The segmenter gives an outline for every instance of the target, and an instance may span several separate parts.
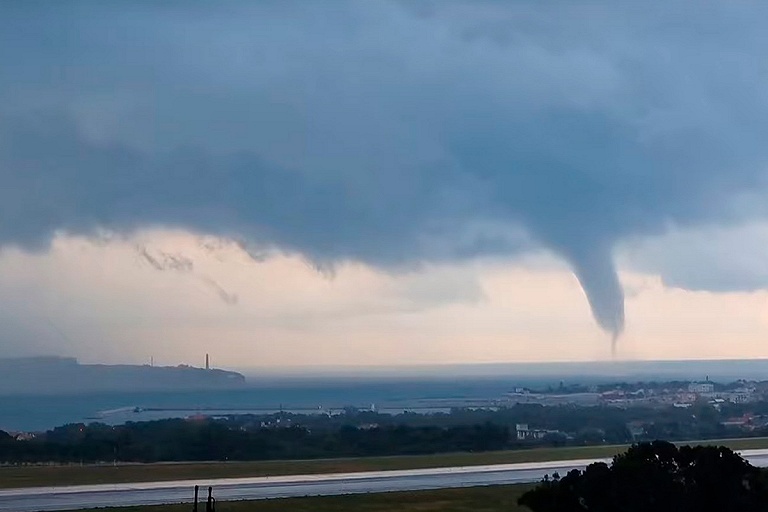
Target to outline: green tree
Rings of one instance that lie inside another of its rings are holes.
[[[708,446],[679,447],[667,442],[655,441],[634,445],[626,452],[615,457],[610,466],[603,463],[592,464],[583,471],[573,470],[562,478],[556,476],[545,478],[540,485],[520,497],[519,503],[536,512],[755,512],[768,510],[768,483],[764,474],[728,448]]]

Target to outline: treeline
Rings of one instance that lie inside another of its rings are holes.
[[[628,443],[652,439],[685,440],[768,435],[766,423],[753,424],[748,430],[722,424],[724,419],[749,412],[759,415],[768,413],[768,402],[741,405],[725,404],[718,410],[706,404],[696,404],[689,409],[635,407],[631,408],[562,406],[550,407],[528,404],[494,410],[480,409],[457,409],[449,413],[424,414],[406,413],[394,415],[351,409],[337,415],[303,415],[287,413],[264,415],[238,415],[225,418],[189,421],[180,419],[133,423],[118,426],[73,424],[57,428],[26,441],[20,441],[0,432],[0,463],[125,461],[130,462],[211,460],[255,460],[300,459],[494,450],[539,446],[573,446]],[[516,426],[520,422],[545,434],[517,440]],[[642,430],[630,432],[629,425],[642,425]]]
[[[768,402],[759,402],[750,404],[723,404],[719,410],[705,403],[698,403],[689,408],[663,407],[629,407],[591,406],[587,407],[575,405],[547,406],[535,404],[520,404],[495,410],[483,409],[456,409],[448,413],[421,414],[407,413],[392,415],[362,410],[358,411],[350,410],[340,415],[303,415],[281,414],[282,420],[304,425],[312,429],[338,428],[347,424],[376,424],[382,426],[406,425],[415,427],[428,426],[449,427],[490,423],[507,427],[514,432],[516,424],[526,424],[533,429],[542,429],[560,432],[541,439],[528,439],[524,445],[560,445],[621,444],[644,440],[667,439],[676,441],[697,439],[760,436],[768,436],[768,427],[755,424],[753,430],[746,431],[736,426],[728,426],[723,424],[728,418],[741,416],[746,413],[768,416]],[[244,425],[260,421],[275,422],[278,415],[265,416],[245,415],[235,420]],[[629,429],[630,424],[642,424],[644,433],[634,435]]]
[[[534,512],[615,511],[634,512],[765,512],[768,508],[768,473],[759,469],[728,448],[711,446],[679,447],[667,442],[657,441],[633,445],[624,453],[616,456],[610,464],[599,462],[591,464],[584,470],[574,469],[564,475],[547,476],[538,486],[524,493],[517,503]]]
[[[192,421],[173,419],[112,426],[101,424],[74,424],[54,429],[32,440],[18,441],[7,435],[0,435],[0,462],[9,463],[54,462],[66,463],[115,461],[136,462],[218,460],[265,460],[423,454],[446,452],[497,450],[507,448],[511,439],[508,428],[492,424],[441,428],[433,426],[415,427],[405,425],[378,427],[363,427],[345,426],[340,428],[312,430],[303,426],[291,426],[283,428],[245,428],[234,422],[223,420],[200,420]]]

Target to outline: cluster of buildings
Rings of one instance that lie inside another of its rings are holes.
[[[680,382],[641,384],[634,385],[622,384],[616,385],[614,389],[604,390],[591,389],[572,393],[554,392],[535,392],[525,389],[519,388],[506,395],[507,401],[517,404],[524,403],[546,405],[614,406],[623,408],[635,406],[688,408],[696,404],[707,404],[719,411],[727,411],[725,404],[746,404],[768,400],[768,381],[762,382],[738,381],[728,385],[721,385],[707,380],[696,382]],[[741,431],[748,435],[751,431],[768,429],[768,415],[747,412],[739,416],[722,419],[719,424],[728,429]],[[556,434],[563,435],[559,431],[535,428],[531,428],[526,424],[517,424],[516,429],[516,437],[518,441],[541,440],[549,435]],[[633,442],[644,438],[647,434],[648,421],[632,421],[625,426]]]
[[[631,406],[633,401],[637,400],[636,404],[649,404],[670,405],[681,408],[687,408],[696,403],[707,403],[719,409],[721,405],[727,403],[742,404],[760,401],[764,398],[763,393],[759,392],[754,383],[740,383],[736,386],[729,386],[718,389],[715,384],[707,380],[703,382],[691,382],[686,387],[666,388],[659,390],[639,390],[634,393],[628,393],[622,400]]]

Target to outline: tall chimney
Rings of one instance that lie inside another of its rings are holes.
[[[205,368],[206,370],[210,370],[209,359],[209,354],[206,354],[205,364]]]

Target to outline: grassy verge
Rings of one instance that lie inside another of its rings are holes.
[[[390,512],[394,510],[402,512],[522,512],[530,509],[517,506],[517,499],[530,486],[520,485],[497,486],[421,491],[398,492],[356,495],[278,499],[272,500],[217,503],[217,510],[224,512],[348,512]],[[188,512],[192,508],[188,503],[179,505],[142,506],[111,509],[117,512]],[[81,512],[97,512],[93,510]]]
[[[474,453],[459,453],[411,456],[373,457],[361,458],[283,461],[131,464],[113,466],[109,465],[29,466],[0,468],[0,488],[8,488],[57,485],[69,485],[222,478],[369,471],[527,462],[612,456],[620,451],[621,447],[601,446],[597,447],[555,448]]]
[[[0,468],[0,488],[133,482],[223,478],[385,470],[545,461],[589,458],[610,457],[626,449],[625,445],[553,448],[474,453],[458,453],[415,456],[402,456],[292,461],[221,462],[199,463],[175,463],[67,466],[28,466]],[[736,450],[755,448],[768,448],[768,438],[754,438],[695,442],[695,444],[713,444],[724,445]]]

